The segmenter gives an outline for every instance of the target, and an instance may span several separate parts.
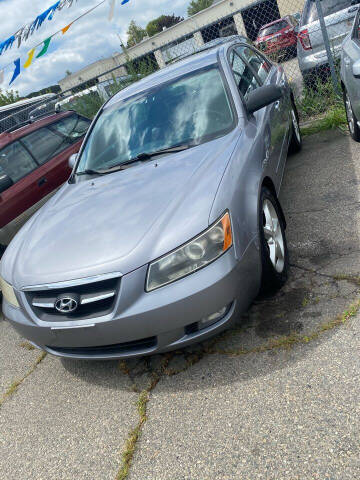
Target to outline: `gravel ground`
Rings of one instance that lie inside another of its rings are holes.
[[[302,153],[289,158],[281,198],[288,222],[287,233],[292,265],[289,282],[275,297],[257,299],[235,328],[209,342],[170,354],[125,362],[90,363],[59,360],[28,349],[4,321],[0,321],[0,479],[100,479],[124,479],[129,465],[129,480],[228,480],[232,479],[315,480],[360,479],[359,400],[360,348],[359,298],[360,146],[340,132],[333,131],[306,138]],[[122,451],[127,453],[127,464],[122,461]]]

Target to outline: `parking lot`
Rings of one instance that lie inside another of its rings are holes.
[[[78,362],[45,356],[18,337],[4,320],[0,320],[0,477],[4,479],[102,479],[158,480],[297,479],[341,480],[360,478],[360,404],[359,359],[360,337],[359,315],[360,267],[359,226],[360,146],[338,130],[329,132],[305,138],[303,152],[288,159],[281,198],[288,223],[287,233],[291,256],[291,274],[288,284],[274,298],[259,298],[234,329],[203,344],[170,354],[123,362]]]

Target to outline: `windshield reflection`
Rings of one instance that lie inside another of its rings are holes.
[[[149,153],[176,145],[188,144],[196,145],[223,135],[233,128],[234,118],[219,69],[214,65],[140,94],[116,105],[109,109],[104,111],[97,121],[89,137],[84,149],[78,166],[77,173],[91,169],[95,170],[106,169],[130,160],[145,152]]]

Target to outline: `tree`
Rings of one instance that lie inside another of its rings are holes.
[[[72,75],[72,72],[70,70],[66,70],[65,72],[67,77],[68,76]]]
[[[202,10],[207,8],[211,6],[213,2],[213,0],[192,0],[188,7],[187,12],[189,16],[191,16],[197,13]]]
[[[171,15],[162,15],[159,17],[150,21],[147,25],[146,27],[146,31],[147,33],[150,37],[162,31],[165,28],[163,27],[168,28],[178,23],[184,19],[182,18],[173,14]]]
[[[127,32],[128,39],[127,42],[127,46],[128,48],[133,46],[140,42],[147,34],[146,30],[139,26],[138,26],[134,20],[131,20]]]
[[[11,104],[19,100],[20,100],[20,98],[18,93],[19,92],[10,90],[11,91],[5,91],[0,89],[0,106],[4,106],[10,104]]]

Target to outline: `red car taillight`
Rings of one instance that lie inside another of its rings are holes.
[[[308,30],[306,29],[305,29],[301,31],[300,32],[298,36],[298,37],[302,46],[304,50],[311,50],[312,48],[312,47]]]

